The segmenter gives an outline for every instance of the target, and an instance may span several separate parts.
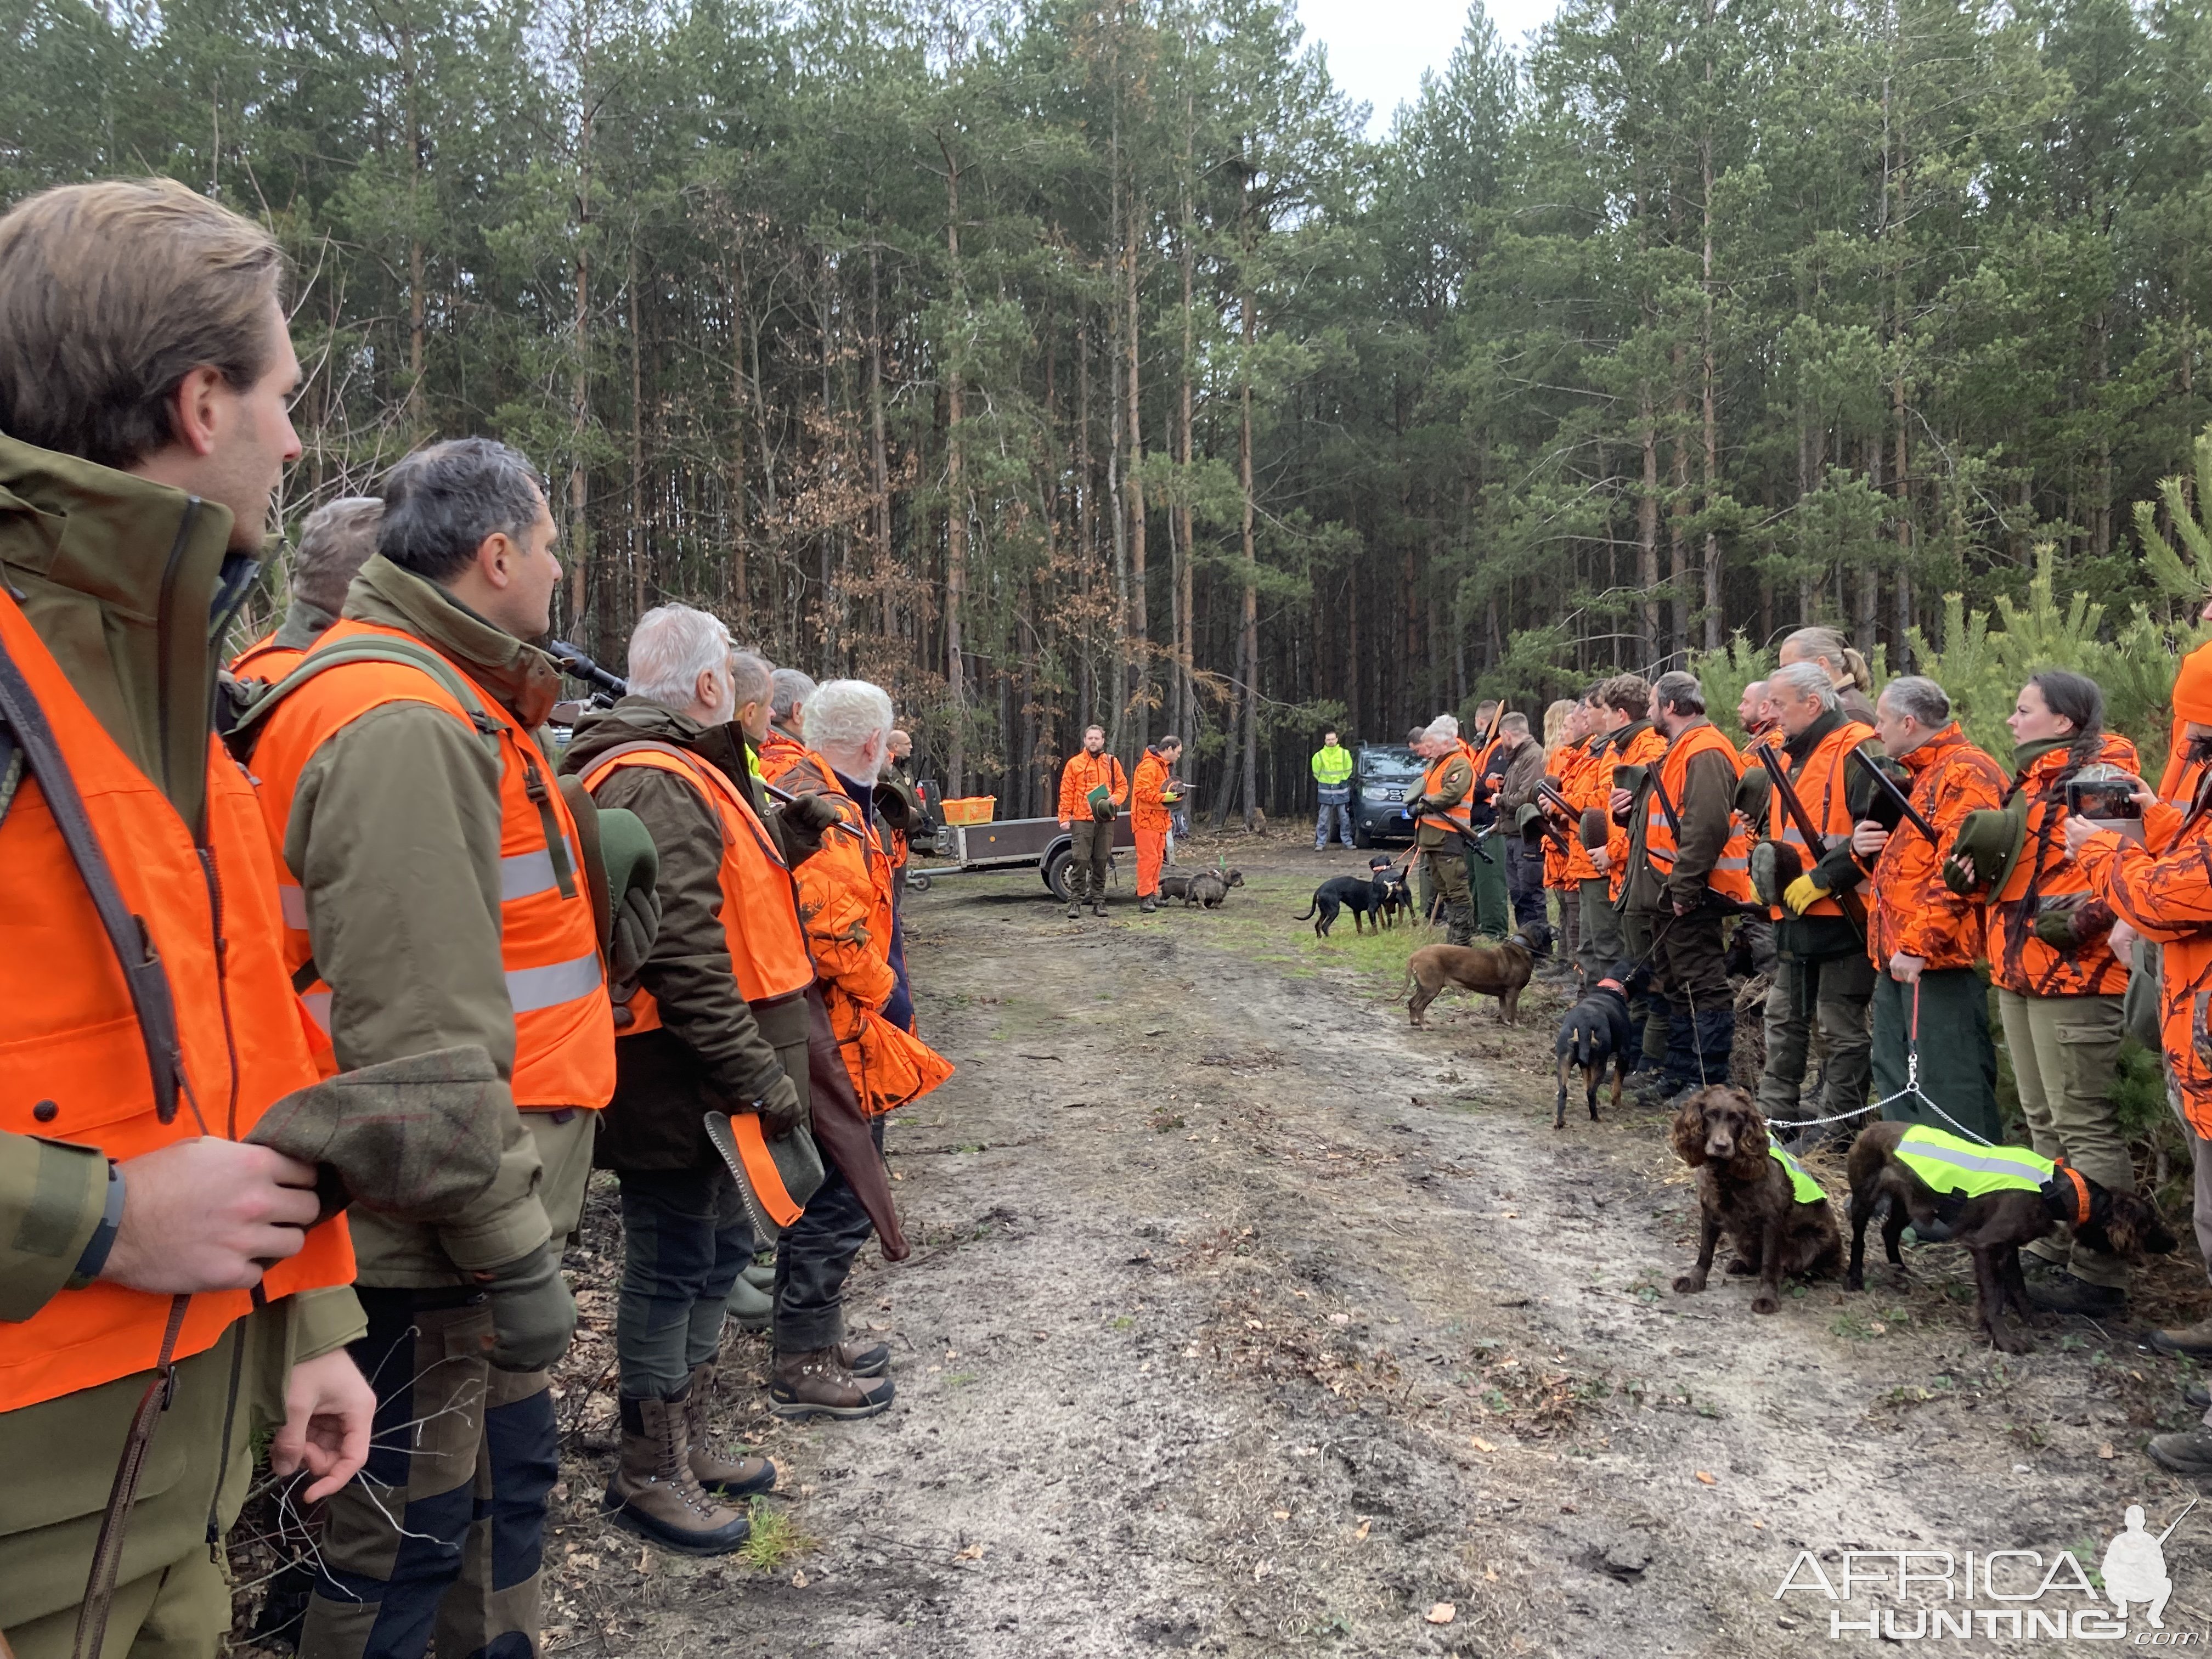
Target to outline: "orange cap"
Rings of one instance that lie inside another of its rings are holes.
[[[2172,691],[2172,704],[2177,715],[2185,720],[2212,726],[2212,643],[2192,651],[2182,662]]]

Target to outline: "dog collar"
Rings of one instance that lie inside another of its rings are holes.
[[[2056,1218],[2076,1227],[2087,1225],[2092,1216],[2092,1202],[2087,1183],[2081,1174],[2062,1159],[2055,1161],[2053,1176],[2044,1189],[2044,1195]]]
[[[1596,985],[1601,988],[1610,988],[1625,994],[1625,986],[1617,980],[1608,977],[1601,979]]]

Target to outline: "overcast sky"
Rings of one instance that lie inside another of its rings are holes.
[[[1465,29],[1468,0],[1298,0],[1298,9],[1309,39],[1325,44],[1334,81],[1352,95],[1373,106],[1370,130],[1376,137],[1387,131],[1395,106],[1415,99],[1423,70],[1430,67],[1442,72]],[[1558,0],[1493,0],[1487,9],[1502,41],[1518,51],[1526,33],[1551,19]]]

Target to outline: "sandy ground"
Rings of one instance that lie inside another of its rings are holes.
[[[569,1653],[1016,1656],[1199,1654],[1791,1655],[1838,1652],[1825,1599],[1774,1594],[1801,1549],[1839,1574],[1845,1550],[2080,1550],[2093,1571],[2130,1502],[2160,1529],[2195,1492],[2141,1455],[2148,1432],[2182,1422],[2179,1388],[2193,1372],[2139,1346],[2136,1329],[2049,1323],[2029,1357],[1999,1356],[1972,1334],[1964,1258],[1941,1247],[1911,1253],[1916,1283],[1802,1288],[1762,1320],[1741,1280],[1688,1298],[1668,1288],[1694,1255],[1694,1194],[1651,1113],[1551,1127],[1550,1039],[1565,998],[1532,991],[1512,1031],[1487,1002],[1448,994],[1417,1034],[1392,993],[1409,937],[1321,942],[1293,918],[1316,880],[1364,860],[1237,836],[1222,845],[1250,880],[1223,911],[1138,915],[1124,886],[1107,921],[1067,922],[1033,876],[943,880],[908,910],[921,1030],[960,1066],[947,1086],[894,1119],[889,1145],[916,1254],[893,1269],[867,1253],[852,1290],[851,1318],[895,1342],[898,1404],[869,1423],[787,1426],[764,1412],[765,1341],[732,1332],[718,1416],[777,1460],[788,1547],[773,1565],[670,1558],[597,1518],[606,1471],[614,1236],[605,1193],[572,1263],[591,1327],[563,1376],[567,1468],[548,1541],[550,1647]],[[2212,1631],[2212,1505],[2170,1539],[2167,1632]],[[2203,1285],[2193,1258],[2158,1273],[2137,1315],[2172,1315]],[[1949,1651],[2108,1651],[2110,1644],[1975,1639]]]

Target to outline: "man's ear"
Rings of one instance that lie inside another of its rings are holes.
[[[172,441],[187,448],[195,457],[204,458],[213,452],[221,420],[218,396],[228,387],[221,370],[204,364],[187,372],[170,400],[169,412]]]
[[[503,532],[495,531],[479,544],[475,560],[476,567],[487,582],[495,589],[504,590],[514,580],[517,549],[512,538]]]

